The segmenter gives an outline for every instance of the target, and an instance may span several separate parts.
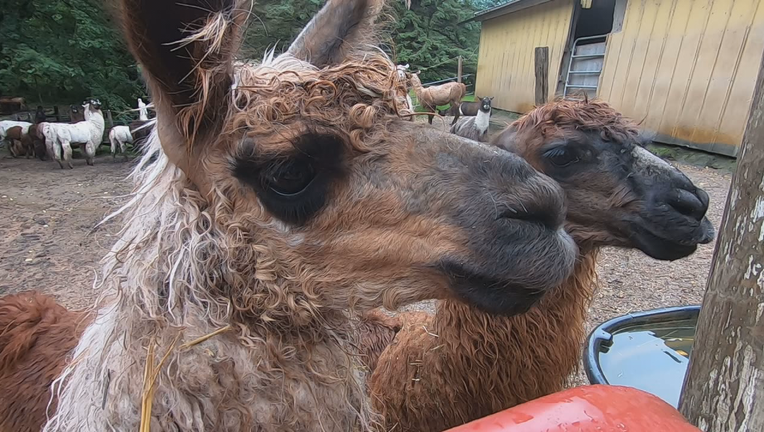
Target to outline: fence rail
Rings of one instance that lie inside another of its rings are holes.
[[[455,77],[452,77],[440,80],[422,84],[423,86],[427,86],[448,82],[455,81],[459,78],[457,76],[453,76]],[[473,76],[473,74],[466,74],[462,76],[462,80],[463,79],[467,77]]]

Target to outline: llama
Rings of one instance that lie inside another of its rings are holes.
[[[101,144],[105,127],[105,123],[99,100],[90,100],[83,104],[83,115],[85,120],[73,124],[57,123],[48,123],[52,129],[52,136],[56,136],[53,142],[46,140],[47,150],[63,170],[62,155],[69,168],[74,168],[71,161],[72,153],[72,144],[78,144],[83,147],[88,165],[93,165],[97,147]]]
[[[123,126],[121,125],[112,127],[109,133],[109,139],[112,157],[116,158],[117,148],[123,156],[126,162],[128,159],[126,148],[126,143],[134,143],[134,138],[131,132],[131,128],[140,129],[149,122],[147,107],[140,97],[138,101],[139,121],[131,123],[129,126]],[[150,128],[144,133],[138,133],[140,139],[145,138],[150,130]],[[133,123],[137,124],[133,127]]]
[[[8,143],[8,148],[11,156],[15,158],[19,156],[23,156],[27,154],[26,149],[23,145],[21,140],[25,135],[21,126],[14,126],[9,128],[5,130],[6,136],[5,138]]]
[[[112,157],[115,159],[117,154],[118,149],[126,162],[128,160],[126,144],[129,143],[133,143],[133,138],[130,132],[130,126],[119,125],[111,128],[109,135],[110,148]]]
[[[121,0],[122,18],[129,48],[141,66],[155,103],[157,123],[132,178],[138,183],[133,199],[119,211],[125,224],[114,247],[105,258],[97,286],[102,296],[93,322],[87,326],[55,386],[56,409],[44,431],[136,430],[141,423],[152,431],[229,430],[370,430],[376,425],[357,360],[351,314],[382,306],[393,307],[427,298],[458,297],[489,312],[511,315],[528,309],[572,272],[577,249],[562,227],[565,201],[560,187],[517,156],[397,117],[399,100],[395,66],[380,50],[371,48],[374,21],[382,8],[382,1],[329,0],[285,53],[256,65],[233,66],[250,7],[237,0],[173,1]],[[496,215],[496,201],[518,209]]]
[[[44,141],[40,139],[37,130],[39,124],[35,123],[30,126],[26,134],[22,137],[21,142],[22,146],[28,155],[35,156],[42,160],[45,160],[46,151]]]
[[[400,82],[404,83],[405,91],[406,106],[408,111],[407,115],[408,114],[413,114],[415,111],[414,107],[413,102],[408,91],[409,85],[408,85],[410,80],[408,76],[409,64],[404,65],[397,65],[396,67],[398,78]],[[413,121],[414,117],[413,115],[409,118]]]
[[[675,260],[692,254],[698,245],[712,241],[715,231],[705,215],[709,196],[678,170],[643,148],[635,126],[603,101],[562,101],[541,106],[518,120],[493,140],[493,144],[524,157],[536,168],[558,181],[565,191],[567,205],[566,228],[578,244],[580,255],[573,275],[526,314],[510,317],[495,316],[452,300],[440,301],[434,317],[402,314],[398,322],[383,317],[376,339],[390,339],[392,330],[400,328],[392,343],[381,353],[371,353],[367,362],[377,362],[370,381],[370,390],[375,406],[384,417],[389,429],[408,431],[441,431],[563,389],[569,376],[577,369],[584,339],[587,310],[596,288],[595,264],[598,250],[605,246],[635,248],[658,260]],[[365,319],[366,333],[380,316],[368,315]]]
[[[420,105],[429,113],[435,113],[438,106],[449,104],[452,106],[458,106],[466,93],[466,86],[462,83],[451,82],[435,86],[424,88],[419,78],[419,72],[412,74],[410,80]],[[458,111],[451,125],[455,124],[459,117]],[[428,115],[428,122],[432,125],[433,115]]]
[[[488,142],[488,130],[490,125],[491,105],[492,97],[481,98],[479,104],[479,108],[476,116],[469,117],[461,119],[452,126],[450,132],[459,136],[480,142]]]
[[[494,97],[482,98],[476,95],[476,100],[472,102],[462,102],[456,106],[450,106],[448,109],[440,110],[439,113],[442,116],[453,116],[457,110],[460,116],[474,116],[478,115],[484,99],[488,99],[492,101]]]
[[[138,98],[139,120],[141,121],[145,121],[149,120],[148,115],[147,107],[145,103],[143,102],[141,98]]]
[[[0,143],[5,143],[8,147],[11,152],[14,156],[12,148],[14,146],[13,139],[19,140],[22,138],[12,138],[8,136],[8,131],[12,128],[16,127],[20,127],[21,136],[26,135],[31,124],[32,123],[27,122],[10,120],[2,120],[0,123]],[[13,136],[18,135],[15,132]]]
[[[44,122],[47,120],[47,116],[43,107],[41,106],[37,106],[34,119],[34,123],[36,124]]]

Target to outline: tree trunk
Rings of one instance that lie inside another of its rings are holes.
[[[760,69],[736,171],[733,178],[698,324],[695,342],[680,404],[680,410],[688,419],[702,430],[712,432],[745,431],[764,431],[764,98],[764,60]]]
[[[458,57],[458,62],[457,81],[458,83],[462,83],[463,60],[463,59],[461,55],[459,56]]]

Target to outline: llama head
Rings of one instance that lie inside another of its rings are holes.
[[[514,123],[494,139],[492,143],[522,156],[538,169],[558,181],[565,191],[568,210],[566,226],[580,246],[609,246],[637,248],[653,258],[667,260],[679,259],[693,253],[699,244],[712,242],[715,228],[705,216],[709,202],[709,196],[681,172],[646,149],[646,141],[636,125],[602,101],[559,101],[539,107]]]
[[[224,274],[225,294],[238,303],[241,312],[297,320],[323,309],[390,307],[426,298],[459,297],[491,312],[510,314],[525,310],[571,272],[576,249],[563,229],[563,193],[555,183],[515,156],[397,117],[398,93],[405,91],[396,79],[396,68],[377,48],[371,48],[374,22],[383,2],[374,0],[329,0],[285,53],[260,65],[233,62],[249,6],[237,0],[123,0],[123,18],[129,45],[145,73],[157,114],[157,134],[166,157],[186,175],[188,187],[211,215],[207,228],[229,252]]]
[[[96,99],[88,99],[82,102],[82,108],[87,111],[93,112],[97,111],[101,109],[101,104],[100,100]],[[79,109],[77,109],[77,112],[79,112]]]
[[[477,97],[480,102],[480,107],[479,109],[484,112],[490,112],[491,110],[493,97],[487,97],[481,98]]]
[[[408,80],[408,74],[409,64],[405,64],[407,65],[397,65],[396,68],[398,75],[399,79],[404,81],[404,82]]]

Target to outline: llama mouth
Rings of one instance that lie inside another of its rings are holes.
[[[699,244],[707,244],[712,242],[715,237],[715,231],[713,226],[707,218],[704,218],[697,228],[691,230],[684,236],[679,236],[675,235],[670,238],[658,232],[666,232],[665,228],[658,230],[654,230],[644,226],[636,226],[632,238],[636,247],[652,258],[667,261],[672,261],[684,258],[692,254],[696,251]]]
[[[466,303],[470,304],[489,314],[505,316],[511,316],[525,313],[541,299],[547,290],[534,288],[519,283],[515,280],[511,281],[498,278],[469,268],[466,265],[446,260],[437,265],[439,271],[446,275],[452,290],[456,296]]]

